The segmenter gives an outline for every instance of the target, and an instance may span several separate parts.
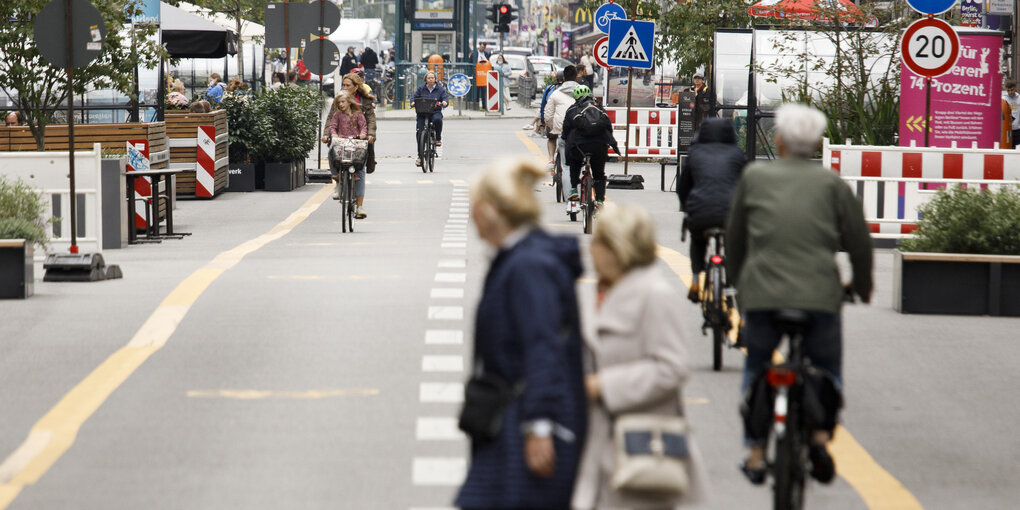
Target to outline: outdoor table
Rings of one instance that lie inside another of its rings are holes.
[[[154,170],[135,171],[125,173],[127,180],[128,208],[128,244],[135,244],[142,242],[161,242],[161,238],[172,238],[181,239],[191,233],[173,232],[173,207],[171,203],[167,202],[166,223],[166,233],[160,234],[159,230],[159,197],[158,192],[160,180],[167,181],[167,189],[169,194],[169,176],[183,172],[184,170],[158,169]],[[150,211],[146,229],[146,239],[138,240],[135,223],[136,210],[135,201],[135,180],[141,177],[152,177],[152,192],[147,205]]]

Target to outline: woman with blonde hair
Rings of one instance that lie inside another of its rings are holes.
[[[375,97],[371,94],[371,90],[364,82],[363,78],[359,74],[351,72],[342,78],[342,91],[351,94],[355,105],[359,107],[367,122],[367,138],[369,145],[367,156],[366,172],[372,174],[375,170],[376,164],[374,147],[377,131],[377,121],[375,111]],[[337,110],[337,99],[335,99],[326,118],[326,126],[328,126]],[[323,143],[330,143],[328,130],[323,138]]]
[[[655,266],[657,244],[654,224],[650,215],[642,209],[605,203],[595,227],[590,249],[600,288],[607,292],[596,317],[597,337],[588,342],[594,361],[594,371],[584,376],[589,405],[589,429],[573,503],[573,509],[584,510],[594,509],[665,510],[696,498],[703,492],[700,454],[688,434],[686,452],[664,450],[664,455],[673,456],[685,468],[689,481],[685,490],[675,487],[653,491],[634,486],[616,474],[621,446],[615,443],[614,431],[621,417],[639,415],[667,421],[684,416],[682,388],[689,374],[687,344],[681,317],[674,309],[680,297]]]
[[[542,208],[532,188],[547,174],[542,165],[522,160],[498,160],[471,188],[471,213],[479,235],[495,252],[476,313],[474,375],[498,380],[513,389],[513,397],[494,419],[499,430],[484,434],[460,424],[472,438],[470,467],[455,503],[460,509],[568,509],[586,429],[580,328],[574,282],[582,272],[577,238],[552,236],[536,225]],[[465,410],[472,404],[471,395],[466,395]]]
[[[337,108],[337,112],[331,116],[329,131],[330,139],[347,138],[368,139],[367,123],[364,115],[358,107],[353,95],[346,91],[341,91],[334,100],[334,104]],[[363,207],[365,192],[366,169],[364,165],[355,169],[354,194],[357,204],[355,219],[363,219],[368,216]],[[330,165],[333,181],[338,180],[339,162],[333,160]],[[333,194],[333,199],[339,199],[339,190]]]

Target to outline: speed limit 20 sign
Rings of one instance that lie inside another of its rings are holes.
[[[951,70],[956,63],[960,54],[960,40],[953,27],[943,20],[935,18],[918,20],[910,25],[906,30],[901,41],[901,56],[904,63],[911,71],[921,76],[932,78],[943,75]]]
[[[598,40],[593,47],[593,56],[597,64],[607,69],[611,67],[607,64],[608,56],[608,43],[609,37],[605,36]]]

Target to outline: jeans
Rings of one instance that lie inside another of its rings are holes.
[[[417,149],[418,149],[417,153],[420,157],[422,153],[421,138],[421,134],[425,127],[427,115],[417,115],[416,133]],[[442,135],[443,117],[441,112],[436,112],[432,114],[432,122],[435,130],[437,142],[442,140]]]
[[[608,147],[603,143],[581,143],[566,150],[566,159],[569,166],[571,189],[579,188],[581,171],[584,163],[584,154],[590,154],[590,163],[596,200],[601,202],[605,197],[606,182],[605,167],[608,157]]]

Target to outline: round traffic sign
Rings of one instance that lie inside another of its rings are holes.
[[[453,95],[457,97],[463,97],[470,91],[471,85],[469,77],[464,74],[459,73],[450,76],[447,86],[448,91]]]
[[[308,70],[312,73],[320,76],[331,73],[339,66],[340,60],[340,55],[338,47],[329,39],[321,38],[323,39],[313,39],[306,44],[303,57],[304,64]]]
[[[949,10],[956,4],[957,0],[907,0],[911,8],[922,14],[932,14],[934,15],[941,14]]]
[[[593,47],[593,56],[597,64],[607,69],[612,68],[607,64],[609,47],[609,39],[607,35],[597,40]]]
[[[596,30],[608,35],[610,21],[613,19],[626,19],[626,13],[624,9],[621,5],[614,3],[607,3],[600,6],[596,11],[593,18],[593,24]]]
[[[71,0],[71,29],[72,33],[71,48],[71,66],[79,69],[89,64],[101,54],[106,32],[105,23],[99,11],[87,0]],[[42,57],[55,67],[64,68],[67,64],[67,30],[65,26],[65,0],[52,0],[39,11],[34,24],[34,38],[37,49]]]
[[[953,27],[941,19],[932,18],[918,20],[910,25],[906,30],[900,43],[901,57],[906,67],[916,74],[930,78],[942,75],[950,71],[957,62],[960,52],[960,40]]]

